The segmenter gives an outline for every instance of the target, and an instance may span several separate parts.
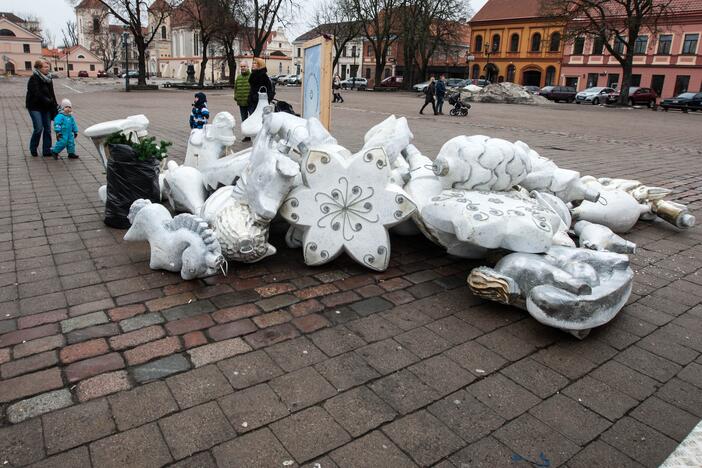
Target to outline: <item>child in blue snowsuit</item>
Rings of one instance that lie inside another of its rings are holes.
[[[204,125],[208,123],[209,115],[209,111],[207,107],[207,101],[205,93],[199,92],[195,94],[195,99],[192,105],[192,109],[189,121],[191,129],[202,129]]]
[[[72,105],[69,99],[62,99],[61,106],[62,109],[54,119],[54,129],[57,136],[57,140],[51,151],[52,155],[55,160],[59,159],[59,153],[66,147],[69,159],[76,159],[79,157],[75,152],[75,138],[78,134],[78,127],[72,114]]]

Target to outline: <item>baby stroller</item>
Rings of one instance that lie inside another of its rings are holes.
[[[454,107],[448,112],[452,116],[467,116],[468,111],[471,107],[471,105],[462,101],[460,93],[454,93],[449,95],[448,102]]]
[[[274,105],[274,112],[283,112],[291,114],[299,117],[301,115],[294,111],[293,106],[288,103],[284,101],[273,99],[271,103]]]

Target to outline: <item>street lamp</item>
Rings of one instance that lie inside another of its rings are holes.
[[[492,82],[491,77],[492,79],[491,70],[488,66],[490,63],[489,58],[490,60],[490,55],[492,54],[493,50],[490,46],[490,44],[486,44],[484,53],[486,57],[486,69],[487,67],[486,80],[490,82]]]
[[[476,58],[474,56],[470,54],[470,47],[468,46],[466,50],[465,58],[466,62],[467,70],[467,77],[470,81],[471,78],[470,73],[470,62]]]
[[[124,49],[125,61],[125,91],[129,93],[129,68],[128,63],[129,43],[128,38],[129,40],[129,34],[126,30],[122,34],[122,40]]]

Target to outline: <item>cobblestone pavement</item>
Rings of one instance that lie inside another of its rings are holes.
[[[634,294],[616,319],[581,341],[539,324],[522,311],[472,297],[464,282],[474,263],[451,258],[422,238],[393,238],[391,266],[385,273],[368,272],[344,257],[318,269],[303,265],[301,252],[285,248],[280,228],[271,236],[280,253],[256,265],[232,265],[228,276],[185,282],[178,275],[149,270],[147,243],[122,243],[123,232],[104,227],[96,189],[105,179],[94,148],[85,136],[78,137],[79,161],[56,161],[30,157],[27,147],[30,123],[23,106],[23,81],[0,82],[1,142],[0,169],[0,462],[5,466],[77,467],[232,466],[442,466],[514,466],[513,458],[570,467],[659,465],[702,417],[702,229],[678,232],[661,223],[641,224],[627,238],[636,242]],[[483,133],[525,142],[563,166],[598,176],[632,177],[673,188],[678,198],[702,213],[700,115],[568,105],[537,107],[476,104],[467,119],[417,115],[421,100],[410,94],[345,92],[345,103],[334,109],[333,132],[351,150],[360,148],[364,131],[390,112],[408,116],[419,149],[434,155],[446,139],[459,134]],[[75,81],[56,80],[57,95],[71,97],[80,127],[130,114],[145,113],[152,122],[150,134],[173,141],[175,160],[184,157],[191,93],[171,91],[128,94]],[[209,93],[211,111],[234,110],[227,91]],[[278,94],[299,108],[299,89],[283,89]]]

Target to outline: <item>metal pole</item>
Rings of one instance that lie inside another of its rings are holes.
[[[129,93],[129,60],[128,33],[124,31],[123,35],[123,39],[125,55],[125,91]]]

